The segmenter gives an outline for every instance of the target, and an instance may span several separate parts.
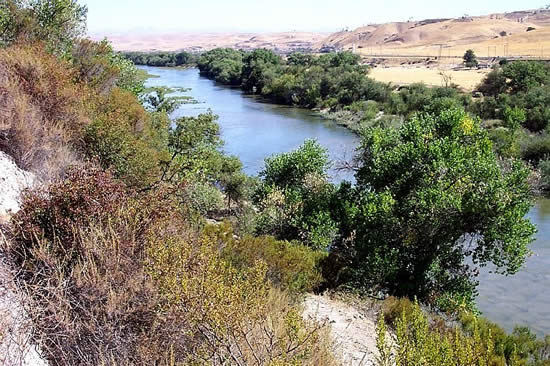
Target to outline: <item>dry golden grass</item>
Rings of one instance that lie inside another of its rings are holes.
[[[472,49],[481,57],[508,57],[512,56],[535,57],[550,57],[550,10],[530,10],[522,12],[503,14],[498,14],[462,19],[452,19],[436,21],[404,22],[396,22],[362,27],[350,32],[345,31],[336,33],[327,38],[326,42],[347,49],[352,49],[354,44],[358,48],[358,52],[365,56],[382,56],[461,57],[467,49]],[[527,29],[535,29],[528,32]]]
[[[537,58],[542,57],[547,59],[550,58],[550,27],[543,28],[528,32],[524,32],[520,34],[516,34],[506,37],[491,40],[477,44],[472,44],[470,48],[474,49],[478,55],[492,57],[496,54],[500,56],[529,56]]]
[[[473,90],[482,80],[489,70],[462,70],[458,71],[452,70],[441,70],[436,68],[418,67],[407,67],[397,66],[395,67],[377,67],[372,69],[369,76],[379,81],[400,85],[406,85],[414,83],[424,83],[433,86],[445,86],[444,77],[440,74],[443,73],[451,77],[451,82],[466,90]]]

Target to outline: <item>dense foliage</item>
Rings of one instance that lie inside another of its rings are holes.
[[[390,297],[384,301],[377,329],[377,347],[380,352],[378,366],[401,365],[425,365],[429,366],[450,365],[487,365],[502,366],[519,365],[542,366],[550,364],[550,337],[540,341],[529,329],[517,326],[511,334],[506,333],[500,326],[467,312],[461,314],[457,323],[452,326],[440,315],[423,311],[418,302]],[[395,330],[396,336],[396,344],[392,343],[385,334],[386,325]],[[391,346],[396,347],[393,353]]]
[[[247,92],[254,92],[279,103],[309,107],[335,107],[341,105],[347,105],[360,100],[370,100],[383,101],[387,96],[390,90],[387,86],[365,77],[367,68],[358,64],[359,60],[358,56],[348,52],[318,56],[305,55],[297,53],[289,55],[286,61],[272,51],[261,49],[249,53],[228,49],[215,49],[201,55],[198,65],[202,74],[225,84],[240,86]]]
[[[0,5],[0,47],[17,42],[28,42],[41,41],[46,43],[49,50],[56,54],[66,56],[72,47],[74,41],[84,34],[86,27],[87,7],[79,4],[77,0],[32,0],[28,1],[16,0],[4,0]]]
[[[311,139],[307,141],[295,151],[274,156],[267,159],[265,168],[260,174],[262,182],[255,193],[254,200],[260,211],[257,226],[257,233],[272,234],[287,240],[299,240],[314,248],[326,250],[332,243],[337,233],[337,223],[331,219],[330,206],[333,193],[335,189],[333,185],[328,182],[327,170],[329,165],[327,150]]]
[[[526,179],[529,172],[518,163],[512,163],[504,170],[500,167],[487,134],[478,121],[459,109],[449,109],[438,115],[421,115],[411,118],[398,130],[376,128],[366,131],[359,154],[360,167],[356,174],[357,184],[353,193],[353,204],[348,214],[353,222],[353,250],[348,254],[352,263],[351,276],[358,286],[379,286],[397,295],[416,296],[424,300],[435,299],[444,306],[463,303],[472,304],[474,299],[476,266],[491,262],[503,273],[515,273],[520,269],[528,253],[528,244],[532,241],[535,228],[525,217],[531,205],[529,189]],[[473,263],[467,265],[466,258],[471,258]],[[347,232],[343,237],[349,237],[352,232]]]
[[[477,67],[479,64],[477,57],[472,49],[468,49],[465,53],[463,57],[464,65],[469,68]]]

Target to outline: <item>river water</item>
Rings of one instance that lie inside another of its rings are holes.
[[[243,163],[244,171],[250,175],[257,175],[263,167],[265,158],[278,153],[291,151],[299,147],[307,138],[314,138],[322,145],[328,148],[330,158],[334,163],[330,173],[332,181],[353,180],[353,174],[338,169],[342,162],[351,161],[359,141],[358,137],[346,129],[317,115],[309,110],[264,103],[253,97],[244,95],[239,88],[229,88],[218,84],[211,80],[200,77],[197,69],[178,69],[143,67],[147,72],[160,77],[148,79],[147,86],[162,86],[191,88],[183,94],[194,98],[199,104],[183,104],[172,117],[193,116],[212,110],[219,118],[222,136],[225,142],[224,151],[229,154],[238,156]]]
[[[239,157],[243,163],[245,172],[255,176],[263,167],[265,158],[277,153],[290,151],[301,145],[306,138],[315,138],[321,144],[329,149],[330,158],[337,162],[350,162],[359,141],[356,135],[330,121],[324,119],[307,110],[264,103],[252,97],[244,95],[239,89],[225,87],[205,78],[200,77],[197,69],[176,69],[144,67],[146,71],[159,77],[148,79],[147,86],[163,86],[191,88],[183,94],[193,97],[199,104],[185,104],[174,113],[173,117],[194,116],[211,110],[218,115],[222,136],[226,143],[224,147],[225,152]],[[509,277],[497,275],[484,270],[480,276],[479,296],[477,302],[483,315],[511,331],[516,324],[528,325],[539,335],[550,334],[550,199],[540,199],[528,215],[538,228],[537,240],[530,246],[534,254],[528,259],[524,268],[516,275]],[[330,172],[333,181],[352,180],[353,174],[339,170],[336,163]]]

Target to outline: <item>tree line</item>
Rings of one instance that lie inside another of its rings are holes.
[[[126,59],[132,61],[135,65],[139,65],[161,67],[176,67],[196,64],[197,56],[188,52],[182,51],[180,52],[121,52],[120,55]]]

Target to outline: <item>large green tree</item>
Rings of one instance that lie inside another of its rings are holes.
[[[518,162],[500,164],[494,152],[486,131],[480,126],[480,122],[459,109],[449,109],[438,115],[422,115],[413,117],[397,130],[376,128],[368,130],[363,138],[359,156],[360,167],[356,174],[357,186],[354,190],[347,187],[342,194],[341,202],[348,201],[342,221],[349,230],[343,235],[353,242],[352,251],[347,252],[352,281],[358,286],[373,287],[400,296],[417,296],[424,300],[439,299],[443,305],[456,304],[463,301],[472,304],[477,284],[475,278],[479,267],[492,263],[498,272],[512,274],[518,271],[529,254],[528,244],[533,240],[535,228],[525,216],[531,206],[530,190],[527,181],[528,171]]]

